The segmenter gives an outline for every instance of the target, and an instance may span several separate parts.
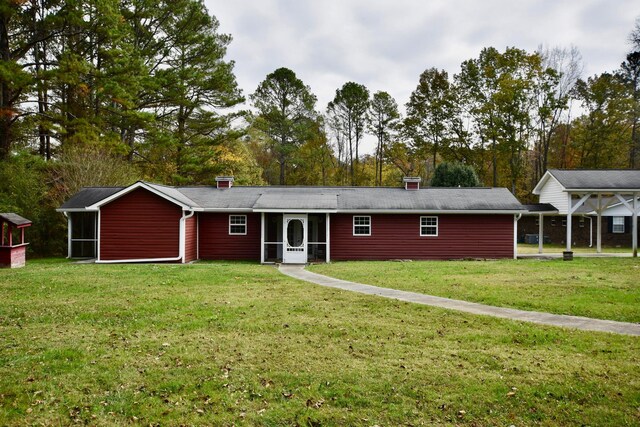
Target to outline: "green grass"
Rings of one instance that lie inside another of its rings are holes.
[[[427,425],[637,425],[640,421],[640,340],[636,337],[574,331],[477,316],[330,289],[294,281],[271,267],[238,263],[206,263],[190,265],[78,265],[48,260],[32,262],[21,270],[0,270],[0,425],[265,425],[360,425],[364,426]],[[501,269],[500,263],[484,263]]]
[[[640,260],[631,258],[576,258],[569,263],[560,259],[550,260],[449,261],[383,262],[340,262],[309,267],[311,271],[357,282],[498,306],[631,322],[640,322]]]
[[[543,254],[559,254],[566,250],[566,246],[559,244],[543,244]],[[518,254],[538,254],[538,244],[530,244],[518,243]],[[631,246],[627,247],[606,247],[607,246],[601,248],[603,253],[625,253],[629,254],[632,253]],[[595,243],[593,247],[586,247],[580,246],[571,248],[574,253],[596,253]]]

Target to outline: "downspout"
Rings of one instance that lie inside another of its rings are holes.
[[[592,248],[593,246],[593,218],[590,216],[586,215],[582,215],[583,218],[585,218],[589,219],[590,223],[589,232],[589,248]]]
[[[186,211],[183,210],[182,217],[180,223],[180,242],[179,255],[182,260],[182,263],[186,263],[186,220],[194,216],[195,211],[193,209],[188,215],[184,216]]]
[[[514,215],[514,252],[513,259],[517,259],[517,224],[521,217],[522,217],[522,213],[519,213]]]

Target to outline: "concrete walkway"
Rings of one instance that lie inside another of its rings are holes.
[[[305,270],[303,265],[283,265],[278,268],[282,273],[294,278],[324,286],[415,303],[470,313],[547,325],[563,327],[589,331],[595,331],[640,336],[640,324],[597,319],[575,316],[561,315],[499,307],[404,291],[363,284],[332,278]]]

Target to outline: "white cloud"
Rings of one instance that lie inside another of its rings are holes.
[[[540,45],[568,47],[575,44],[585,59],[585,76],[616,69],[623,60],[628,49],[627,38],[640,11],[635,0],[483,0],[393,0],[204,0],[208,8],[221,22],[221,31],[232,34],[233,40],[228,50],[228,58],[236,61],[236,76],[246,95],[251,94],[267,74],[282,66],[291,68],[318,95],[318,110],[323,111],[339,87],[347,81],[355,81],[365,85],[372,91],[385,90],[395,97],[399,105],[404,105],[417,83],[419,74],[428,67],[444,68],[451,75],[458,72],[461,61],[476,57],[483,47],[493,46],[501,50],[510,45],[532,52]]]

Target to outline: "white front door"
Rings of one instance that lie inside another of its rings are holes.
[[[307,214],[283,214],[283,263],[303,264],[307,262]]]

